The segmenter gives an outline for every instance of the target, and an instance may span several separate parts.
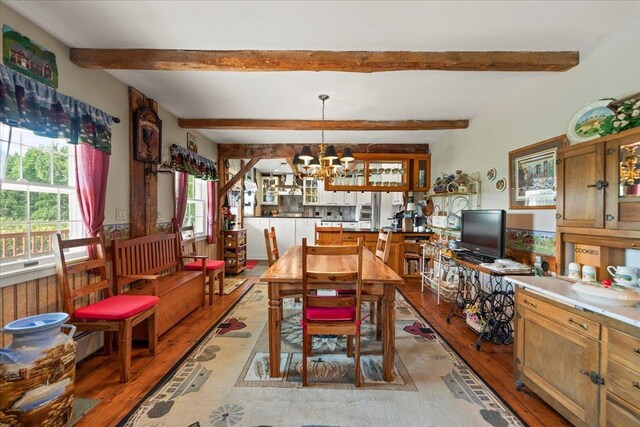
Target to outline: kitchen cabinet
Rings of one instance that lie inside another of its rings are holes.
[[[315,179],[309,178],[304,178],[303,181],[303,205],[308,206],[320,205],[319,184],[323,184]]]
[[[309,219],[306,218],[302,219],[295,219],[295,245],[302,245],[302,239],[306,238],[308,244],[315,244],[315,224],[320,225],[321,221],[318,219]],[[285,253],[281,251],[280,254]]]
[[[269,218],[263,218],[255,217],[257,218],[245,217],[243,223],[247,233],[247,255],[248,259],[257,260],[263,260],[267,259],[266,248],[264,238],[264,229],[270,229]]]
[[[372,202],[372,193],[367,191],[368,192],[360,192],[356,194],[356,204],[359,206],[371,206]]]
[[[345,192],[347,193],[343,193],[344,197],[343,206],[357,206],[357,192]]]
[[[431,173],[430,166],[430,155],[416,155],[411,160],[411,174],[410,191],[416,191],[427,192],[430,188],[430,177]]]
[[[261,178],[261,194],[260,205],[279,205],[279,197],[277,189],[279,182],[279,178],[274,176],[269,176]]]
[[[280,254],[284,254],[288,249],[296,244],[296,223],[301,219],[293,218],[282,218],[274,217],[269,219],[269,228],[274,227],[276,231],[278,250]],[[264,236],[263,238],[263,246],[264,244]]]
[[[640,129],[636,128],[622,133],[559,149],[557,164],[558,193],[557,204],[557,226],[562,227],[603,228],[609,230],[640,230],[640,224],[640,160]]]
[[[637,389],[640,382],[640,363],[638,356],[640,345],[640,329],[607,316],[561,303],[525,289],[518,285],[516,291],[515,361],[514,366],[517,387],[527,386],[575,425],[584,426],[619,426],[640,425],[640,394]]]
[[[410,189],[409,182],[409,174],[410,160],[416,155],[410,154],[355,153],[354,156],[357,160],[351,164],[348,171],[345,176],[325,179],[325,189],[332,191],[407,191]]]

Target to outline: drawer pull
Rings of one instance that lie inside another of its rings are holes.
[[[636,354],[640,355],[640,348],[634,348],[634,350],[633,350]]]
[[[584,323],[580,323],[575,321],[571,318],[570,319],[569,317],[568,322],[576,325],[581,327],[586,330],[588,330],[588,324]]]
[[[633,382],[633,387],[636,389],[640,390],[640,384],[636,381]]]
[[[528,305],[533,306],[531,307],[537,308],[537,304],[535,303],[529,302],[529,301],[525,299],[523,302]]]
[[[580,369],[580,373],[583,375],[590,377],[590,373],[582,369]]]

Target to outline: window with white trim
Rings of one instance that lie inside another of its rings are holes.
[[[84,237],[84,226],[81,219],[76,191],[75,168],[75,151],[73,146],[60,140],[39,136],[27,130],[0,124],[0,142],[3,154],[7,155],[4,179],[0,193],[0,265],[2,274],[29,267],[53,263],[53,234],[60,232],[64,239]],[[87,251],[83,250],[71,255],[84,256]]]
[[[207,181],[189,175],[188,182],[188,190],[187,203],[183,227],[186,226],[193,225],[195,234],[198,235],[204,235],[207,231],[206,225],[207,199]]]

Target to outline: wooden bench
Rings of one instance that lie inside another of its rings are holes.
[[[154,295],[160,298],[157,308],[157,332],[159,337],[165,332],[195,309],[199,307],[204,297],[204,285],[205,277],[201,271],[190,271],[182,270],[180,259],[179,239],[177,234],[157,234],[126,240],[112,240],[112,265],[115,290],[116,294],[143,295]],[[134,330],[134,338],[144,339],[146,331],[142,325]]]

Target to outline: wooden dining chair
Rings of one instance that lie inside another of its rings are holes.
[[[270,267],[279,259],[279,254],[275,227],[271,227],[271,229],[264,229],[264,233],[266,249],[267,251],[268,263]]]
[[[213,298],[215,291],[215,281],[218,280],[219,284],[219,295],[223,295],[224,291],[225,273],[225,262],[220,260],[214,260],[210,259],[205,255],[198,255],[197,251],[195,233],[193,226],[182,227],[178,226],[174,222],[174,226],[177,230],[180,248],[180,261],[184,270],[201,271],[207,279],[204,284],[202,306],[205,306],[207,282],[209,285],[209,304],[213,305]],[[189,260],[194,259],[190,262],[184,262],[185,259]]]
[[[382,325],[381,306],[382,297],[378,295],[370,295],[363,291],[362,298],[362,302],[369,302],[369,320],[371,324],[376,324],[376,340],[380,341],[382,337]],[[386,233],[383,231],[379,231],[375,254],[378,259],[387,264],[391,247],[392,232],[390,231]],[[338,295],[344,295],[353,294],[353,290],[349,289],[336,291]]]
[[[339,226],[319,226],[315,223],[315,245],[342,245],[342,238],[343,228],[341,223]]]
[[[133,327],[146,320],[148,327],[148,346],[151,354],[155,356],[157,347],[156,308],[160,297],[147,295],[112,295],[107,277],[104,246],[102,237],[67,240],[63,240],[58,232],[53,240],[58,287],[63,309],[70,317],[69,322],[76,326],[78,330],[104,332],[105,352],[108,356],[112,353],[113,334],[117,332],[120,361],[120,382],[127,382],[130,375]],[[95,246],[96,258],[72,263],[68,262],[64,250]],[[93,283],[85,284],[85,280],[76,280],[74,275],[87,272],[91,275],[97,274],[99,281]],[[98,300],[97,302],[81,305],[89,300]]]
[[[314,335],[345,335],[347,339],[347,356],[351,356],[353,352],[353,341],[355,338],[355,384],[358,388],[361,383],[360,360],[360,334],[363,254],[363,241],[359,238],[357,245],[349,246],[309,246],[305,237],[302,243],[302,300],[303,304],[302,313],[303,340],[302,359],[302,380],[303,386],[308,386],[307,373],[307,359],[311,352]],[[346,289],[355,287],[355,294],[348,295],[322,296],[317,295],[312,291],[322,284],[330,284],[332,288],[344,285]],[[358,258],[354,271],[331,271],[333,266],[345,261],[340,258],[354,255]],[[315,257],[312,269],[309,261],[309,257]]]

